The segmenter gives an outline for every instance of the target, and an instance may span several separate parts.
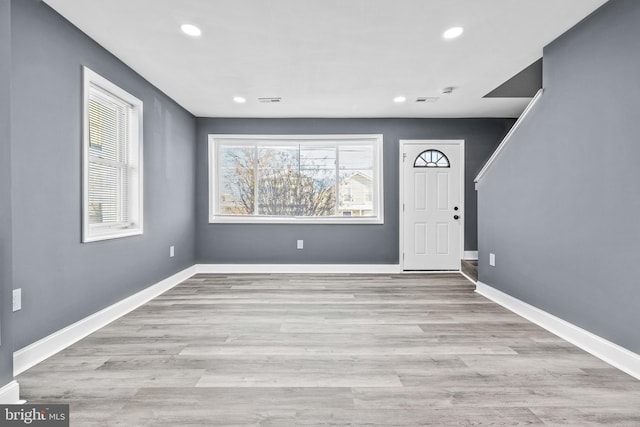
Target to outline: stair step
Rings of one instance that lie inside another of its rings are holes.
[[[465,274],[475,282],[477,282],[478,278],[478,274],[477,269],[478,261],[476,260],[462,260],[461,263],[461,271]]]

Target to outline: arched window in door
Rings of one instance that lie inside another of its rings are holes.
[[[433,149],[429,149],[424,151],[418,155],[414,162],[414,167],[417,168],[433,167],[436,168],[449,168],[450,164],[448,159],[445,154],[438,150]]]

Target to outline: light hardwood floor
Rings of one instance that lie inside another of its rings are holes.
[[[32,403],[70,403],[72,426],[212,426],[257,425],[261,426],[358,425],[374,426],[563,424],[640,426],[640,382],[474,293],[474,286],[460,275],[270,275],[197,275],[154,300],[19,376],[22,395]]]

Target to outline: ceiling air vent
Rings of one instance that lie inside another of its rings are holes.
[[[437,102],[439,98],[440,97],[419,97],[417,98],[416,99],[416,103],[417,102],[424,103],[422,102],[430,103]]]
[[[281,102],[282,98],[280,97],[260,97],[259,99],[258,97],[258,102],[263,103],[277,103]]]

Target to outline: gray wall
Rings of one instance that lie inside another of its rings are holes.
[[[11,381],[13,374],[12,362],[11,317],[12,310],[11,285],[11,168],[10,119],[10,90],[11,30],[10,11],[11,5],[10,0],[0,0],[0,387]]]
[[[20,348],[132,294],[193,264],[194,260],[194,220],[195,118],[40,1],[36,0],[14,0],[12,4],[12,116],[13,244],[13,287],[23,289],[23,310],[14,314],[14,349]],[[81,65],[87,66],[144,101],[144,181],[145,235],[85,244],[81,243]],[[176,257],[169,258],[169,245],[176,245]]]
[[[196,251],[198,263],[333,263],[398,264],[398,220],[398,140],[403,139],[462,139],[466,140],[465,250],[476,250],[476,195],[472,180],[513,123],[512,119],[226,119],[198,118],[197,123],[197,211]],[[384,179],[385,223],[381,225],[308,225],[240,224],[208,224],[208,192],[207,135],[212,133],[227,134],[384,134]],[[305,239],[305,250],[295,250],[296,239]]]
[[[637,189],[640,178],[640,145],[638,141],[640,133],[640,58],[638,47],[640,36],[640,3],[636,0],[615,0],[606,4],[594,14],[544,49],[544,79],[545,93],[516,134],[501,158],[486,175],[479,187],[479,279],[507,293],[640,354],[640,288],[635,266],[638,262],[640,234],[640,194]],[[490,251],[496,254],[496,267],[487,266]]]

